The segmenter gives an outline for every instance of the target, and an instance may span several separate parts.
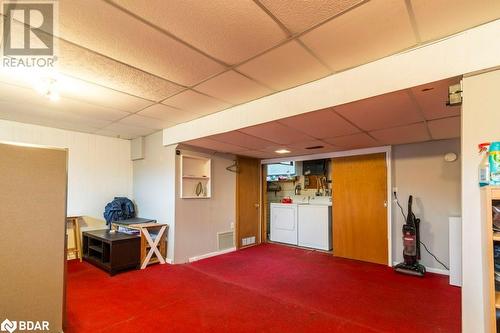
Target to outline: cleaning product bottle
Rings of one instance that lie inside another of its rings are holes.
[[[489,157],[490,177],[490,185],[500,185],[500,141],[496,141],[498,142],[493,142],[490,144],[489,151]]]
[[[489,156],[489,143],[482,143],[478,145],[479,151],[480,156],[481,154],[481,161],[479,165],[478,173],[479,177],[479,183],[480,187],[489,185],[490,181],[490,177]]]

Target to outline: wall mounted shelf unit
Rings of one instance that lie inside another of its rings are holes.
[[[182,154],[180,157],[180,198],[189,199],[206,199],[211,197],[211,159],[206,157]]]
[[[496,227],[494,222],[498,217],[498,213],[494,213],[493,206],[497,207],[500,206],[500,187],[496,186],[487,186],[482,189],[481,198],[483,209],[481,213],[484,230],[484,244],[483,253],[486,253],[486,262],[484,266],[485,271],[483,272],[486,279],[484,294],[486,299],[488,300],[486,305],[487,317],[486,328],[490,327],[485,331],[493,332],[497,332],[497,312],[500,311],[500,285],[495,277],[499,274],[498,269],[495,269],[495,247],[500,246],[500,233]]]

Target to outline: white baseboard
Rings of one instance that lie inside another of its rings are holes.
[[[449,276],[449,271],[444,269],[428,267],[426,267],[426,271],[429,272],[438,274],[445,275]]]
[[[236,248],[234,247],[231,248],[219,251],[209,253],[197,256],[191,257],[188,260],[188,262],[192,262],[197,261],[203,259],[209,258],[215,256],[221,255],[227,253],[233,252],[236,251]]]
[[[444,269],[429,267],[425,266],[426,272],[427,272],[444,275],[449,275],[449,271]],[[397,265],[399,263],[397,262],[393,262],[393,266]]]
[[[173,264],[173,259],[169,258],[165,258],[165,262],[169,264]]]

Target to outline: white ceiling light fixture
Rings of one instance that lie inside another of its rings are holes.
[[[40,94],[52,101],[56,101],[60,99],[60,87],[64,86],[66,90],[71,85],[65,82],[61,82],[62,77],[55,68],[26,68],[18,67],[10,68],[2,67],[0,70],[0,80],[3,82],[7,82],[11,84],[19,85],[25,87],[31,87]]]
[[[60,98],[58,81],[54,78],[50,77],[41,77],[35,84],[35,90],[42,95],[48,98],[49,100],[54,101],[58,101]]]
[[[284,149],[281,149],[274,151],[279,154],[287,154],[291,152],[290,150]]]

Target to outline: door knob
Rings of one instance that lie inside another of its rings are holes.
[[[256,203],[254,204],[255,208],[259,208],[260,206],[260,204],[258,203]]]
[[[386,207],[387,209],[388,203],[386,199],[384,202],[384,207]]]

